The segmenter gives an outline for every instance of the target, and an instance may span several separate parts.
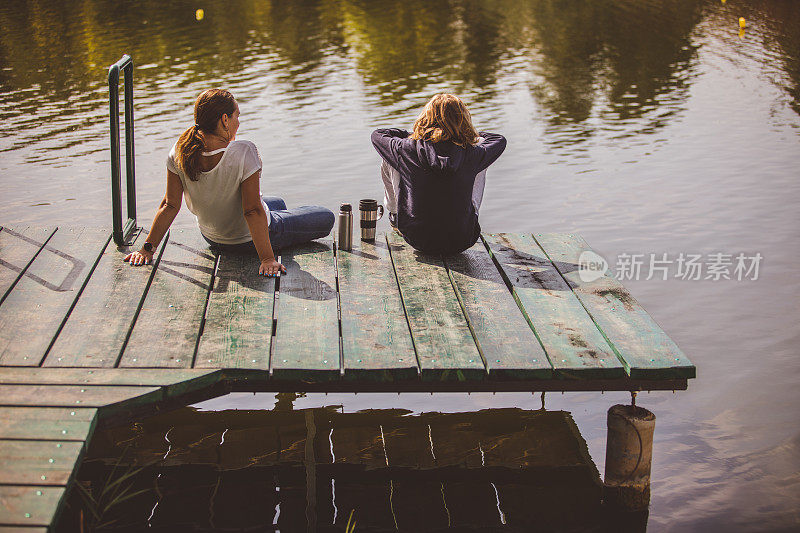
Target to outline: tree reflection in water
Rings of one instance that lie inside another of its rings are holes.
[[[599,1],[505,0],[489,3],[467,0],[432,3],[419,0],[396,2],[357,0],[245,1],[230,3],[217,0],[206,4],[203,21],[196,21],[194,2],[84,0],[76,3],[53,0],[32,0],[0,6],[0,120],[11,120],[20,132],[10,148],[20,148],[30,141],[56,137],[103,121],[105,67],[117,60],[123,52],[132,54],[137,65],[137,92],[150,104],[180,102],[173,110],[182,110],[199,88],[220,83],[245,96],[259,94],[264,73],[272,73],[287,84],[287,96],[298,108],[310,102],[344,70],[356,72],[362,88],[338,87],[354,96],[360,91],[383,112],[381,117],[406,116],[436,91],[449,90],[466,95],[473,104],[492,106],[491,100],[510,83],[526,83],[549,125],[544,141],[556,146],[589,138],[603,128],[624,137],[656,131],[670,122],[681,109],[695,73],[698,25],[703,19],[728,16],[720,4],[711,0],[603,0]],[[800,87],[798,9],[789,1],[760,0],[738,9],[762,22],[749,33],[777,46],[787,94],[797,112]]]

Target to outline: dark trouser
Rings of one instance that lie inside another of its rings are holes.
[[[320,206],[302,206],[288,210],[283,199],[276,197],[262,197],[269,210],[269,237],[274,253],[293,245],[303,243],[329,235],[335,221],[335,216],[332,211]],[[248,254],[257,253],[252,241],[239,244],[227,244],[217,243],[203,236],[206,241],[210,244],[212,251],[225,253],[242,254]]]

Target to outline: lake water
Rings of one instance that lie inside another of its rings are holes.
[[[111,226],[106,68],[128,52],[135,59],[136,162],[141,223],[148,226],[164,188],[166,154],[181,131],[190,125],[193,100],[204,88],[225,86],[238,97],[242,114],[239,137],[255,141],[264,161],[262,192],[284,197],[290,205],[320,204],[335,210],[341,202],[381,196],[377,157],[369,141],[370,130],[382,126],[408,127],[432,93],[457,92],[471,109],[476,127],[506,134],[508,150],[490,169],[480,219],[485,231],[579,233],[615,268],[622,254],[643,254],[642,276],[623,282],[699,368],[686,392],[642,394],[637,402],[657,414],[649,531],[787,531],[800,529],[800,327],[800,210],[800,3],[790,0],[644,0],[448,2],[343,0],[290,2],[226,1],[32,0],[0,3],[0,223]],[[375,407],[450,412],[514,406],[537,409],[540,397],[516,394],[307,396],[296,407],[342,404],[348,412]],[[629,401],[627,393],[548,395],[547,408],[571,412],[601,473],[605,455],[605,412],[611,404]],[[646,280],[650,254],[673,261],[681,254],[699,254],[708,269],[713,254],[761,256],[757,279],[680,279],[676,264]],[[264,408],[275,403],[270,395],[233,395],[204,404],[208,408]],[[185,209],[175,224],[193,223]]]

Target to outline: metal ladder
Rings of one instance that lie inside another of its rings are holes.
[[[125,53],[119,61],[109,67],[108,81],[109,85],[111,166],[113,222],[113,240],[118,247],[128,244],[128,239],[136,228],[136,203],[134,149],[133,83],[133,59]],[[124,72],[124,99],[126,162],[126,180],[127,220],[123,226],[122,214],[120,160],[121,156],[120,143],[119,86],[120,71]]]

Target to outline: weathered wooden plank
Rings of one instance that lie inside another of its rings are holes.
[[[113,404],[117,407],[129,407],[154,403],[162,399],[163,393],[161,389],[153,387],[110,386],[32,385],[0,385],[0,406],[9,407],[18,406],[59,407],[103,407]]]
[[[535,234],[537,241],[572,287],[575,293],[624,363],[624,367],[632,378],[648,379],[695,378],[696,370],[693,364],[620,282],[615,279],[609,268],[602,275],[591,281],[584,281],[580,274],[580,261],[581,255],[592,251],[584,239],[577,235],[553,234]]]
[[[0,439],[56,440],[61,441],[78,441],[82,442],[88,440],[94,429],[97,409],[93,408],[49,408],[27,407],[0,407]]]
[[[35,527],[13,526],[0,526],[0,533],[45,533],[49,530],[45,527]]]
[[[210,251],[197,228],[172,230],[158,267],[119,364],[120,367],[184,368],[191,367],[212,280],[216,258]]]
[[[65,385],[96,385],[161,387],[165,398],[170,398],[210,388],[224,378],[221,371],[206,369],[137,369],[127,368],[111,369],[107,368],[97,369],[75,368],[26,368],[9,367],[0,369],[0,384]]]
[[[271,375],[278,379],[300,379],[306,381],[322,381],[338,378],[340,374],[340,360],[338,310],[333,245],[330,240],[313,242],[290,249],[281,259],[287,271],[281,276],[275,314],[277,321],[273,352],[270,367]]]
[[[0,384],[30,384],[53,385],[117,385],[140,386],[168,386],[214,374],[215,370],[205,369],[117,369],[101,368],[97,369],[75,368],[23,368],[9,367],[0,369]]]
[[[54,517],[65,494],[65,487],[27,486],[0,486],[0,525],[7,526],[49,526]]]
[[[272,327],[276,278],[258,276],[259,257],[244,255],[221,255],[219,259],[214,286],[209,298],[203,331],[198,348],[195,367],[202,368],[251,368],[268,369]]]
[[[33,262],[0,307],[0,366],[38,366],[78,295],[96,260],[109,241],[110,235],[106,230],[59,228]]]
[[[552,377],[552,368],[538,340],[525,319],[482,242],[480,241],[467,251],[454,256],[446,257],[444,261],[463,306],[478,347],[485,361],[491,378],[526,379],[530,378],[543,379]]]
[[[39,441],[17,440],[0,440],[0,484],[10,485],[21,484],[52,486],[65,486],[70,479],[78,461],[84,450],[84,443],[71,441]]]
[[[501,269],[523,313],[539,339],[555,371],[554,377],[576,379],[615,378],[624,376],[624,369],[614,353],[569,286],[530,235],[502,234],[484,234],[483,238]]]
[[[46,228],[39,228],[23,226],[18,228],[10,227],[3,227],[0,231],[0,304],[5,298],[9,290],[16,282],[36,256],[56,229],[52,227]]]
[[[479,380],[485,378],[486,370],[441,258],[417,253],[394,231],[386,235],[418,358],[424,380]]]
[[[387,245],[385,239],[379,239],[374,244],[360,241],[354,245],[352,251],[337,250],[337,261],[341,314],[344,378],[386,381],[414,378],[419,374],[415,352]]]
[[[134,236],[132,245],[119,247],[111,243],[107,246],[82,294],[59,335],[44,361],[44,366],[77,367],[113,367],[127,338],[138,309],[164,246],[168,239],[164,237],[156,254],[155,265],[134,267],[122,260],[130,252],[139,248],[147,235],[142,231]]]

